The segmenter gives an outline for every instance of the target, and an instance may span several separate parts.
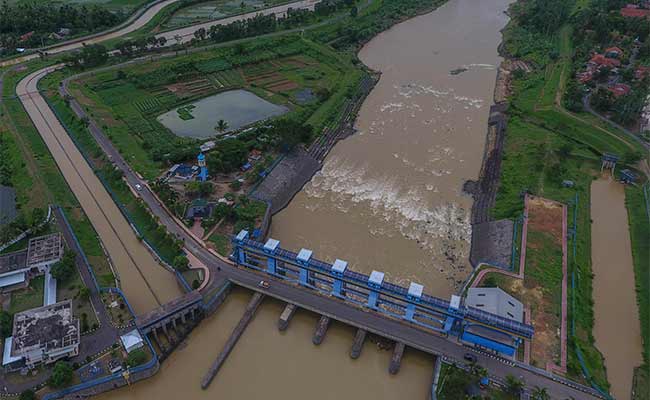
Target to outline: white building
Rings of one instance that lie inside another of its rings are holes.
[[[131,353],[132,351],[143,347],[144,345],[144,341],[138,330],[135,329],[121,336],[120,337],[121,342],[125,349],[127,353]]]
[[[523,322],[523,307],[522,303],[498,287],[492,288],[469,288],[464,305],[475,308],[509,319],[519,322]]]

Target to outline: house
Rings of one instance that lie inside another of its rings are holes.
[[[138,330],[136,329],[131,331],[121,336],[120,335],[120,340],[125,349],[127,353],[131,353],[132,351],[143,347],[144,345],[144,341]]]
[[[636,68],[634,73],[635,79],[642,80],[647,77],[650,77],[650,66],[640,66]]]
[[[215,148],[216,146],[216,142],[214,141],[208,141],[199,146],[201,152],[204,153],[209,151]]]
[[[169,177],[172,177],[185,180],[189,180],[193,178],[198,172],[198,168],[196,166],[192,166],[184,164],[176,164],[170,168],[168,172]]]
[[[66,37],[70,35],[71,33],[71,29],[62,27],[55,33],[61,37]]]
[[[42,363],[47,364],[54,362],[62,358],[78,355],[80,338],[79,320],[73,316],[71,299],[51,305],[36,308],[15,314],[14,319],[11,340],[5,340],[5,355],[9,354],[6,361],[13,360],[12,363],[21,360],[26,366],[31,367]],[[5,364],[5,357],[2,362]]]
[[[608,88],[608,92],[609,91],[617,98],[629,94],[631,90],[631,87],[626,84],[618,83],[609,87]]]
[[[623,53],[623,51],[619,48],[615,46],[605,49],[604,53],[605,57],[610,58],[619,58]]]
[[[31,239],[26,250],[17,251],[0,256],[0,291],[7,292],[26,286],[31,278],[42,274],[48,274],[51,266],[62,258],[63,254],[63,243],[61,234],[57,233]],[[55,293],[55,283],[48,279],[49,285],[46,285],[46,289],[54,288],[54,293],[50,292],[46,293],[46,303]]]
[[[190,205],[187,209],[185,214],[185,218],[189,220],[199,219],[210,218],[215,207],[215,203],[210,203],[203,199],[195,199]]]
[[[519,322],[523,322],[523,307],[522,303],[498,287],[486,288],[469,288],[465,302],[467,306],[476,308],[509,319]]]
[[[24,42],[30,39],[35,33],[34,31],[30,31],[30,32],[24,34],[19,37],[18,41],[20,42]]]
[[[636,5],[632,4],[628,4],[623,8],[619,11],[623,17],[632,18],[650,18],[650,9],[643,9]]]
[[[612,58],[608,58],[601,54],[596,54],[589,60],[588,64],[594,65],[598,68],[602,67],[613,68],[618,67],[622,64],[618,59]]]
[[[241,167],[241,171],[245,172],[252,168],[252,164],[249,162],[248,162]]]
[[[585,84],[593,80],[593,71],[587,70],[576,75],[579,81],[580,82],[584,84]]]
[[[254,149],[249,153],[248,160],[251,162],[260,160],[262,156],[262,152],[260,150]]]

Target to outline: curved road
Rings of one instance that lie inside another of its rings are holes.
[[[86,36],[88,37],[75,39],[65,43],[44,49],[49,54],[56,54],[80,48],[85,44],[93,44],[124,36],[141,28],[154,18],[163,8],[181,0],[158,0],[149,4],[139,11],[131,18],[124,23],[123,27],[97,34]],[[23,63],[39,57],[39,54],[30,54],[25,56],[12,59],[0,63],[0,67]]]

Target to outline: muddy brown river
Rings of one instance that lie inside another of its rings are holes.
[[[497,67],[501,60],[497,53],[501,30],[508,21],[504,12],[510,0],[455,0],[446,4],[433,13],[413,19],[379,35],[365,46],[359,54],[360,59],[371,68],[383,72],[380,81],[362,106],[356,125],[358,133],[338,144],[325,160],[323,167],[295,198],[286,209],[273,217],[271,236],[281,241],[284,247],[298,249],[303,246],[313,249],[316,257],[327,260],[346,259],[354,269],[368,272],[375,269],[387,272],[388,279],[404,284],[413,279],[423,284],[428,292],[447,298],[470,273],[469,254],[471,231],[469,220],[472,199],[462,193],[463,182],[478,177],[484,148],[489,108],[492,102]],[[456,69],[465,70],[455,76],[449,72]]]
[[[604,356],[608,380],[611,385],[611,394],[618,399],[630,399],[634,368],[642,364],[642,343],[635,287],[635,283],[627,211],[625,207],[625,194],[623,185],[608,178],[602,178],[593,182],[591,188],[592,250],[594,309],[595,322],[594,335],[597,347]]]
[[[345,258],[358,270],[380,269],[389,272],[389,278],[397,281],[416,280],[426,284],[428,292],[447,297],[470,271],[468,256],[470,234],[469,215],[472,200],[461,193],[463,181],[478,177],[496,73],[501,29],[508,20],[503,13],[510,0],[452,0],[437,11],[402,23],[375,38],[360,53],[361,60],[384,74],[364,105],[357,123],[360,133],[337,145],[320,172],[281,214],[274,217],[272,232],[287,248],[311,247],[321,259]],[[249,399],[423,399],[428,398],[433,370],[433,358],[408,348],[398,376],[388,374],[391,353],[367,341],[359,360],[348,357],[355,330],[336,323],[329,328],[324,343],[316,347],[310,342],[318,317],[300,309],[284,334],[275,327],[283,305],[267,299],[207,391],[200,390],[200,381],[241,316],[251,294],[236,290],[217,313],[200,324],[183,346],[168,359],[154,378],[104,395],[100,399]],[[455,68],[468,69],[457,76],[449,73]]]

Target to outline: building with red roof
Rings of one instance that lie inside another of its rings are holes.
[[[623,53],[623,51],[618,47],[614,46],[614,47],[607,48],[604,52],[605,56],[611,58],[616,58],[620,57]]]
[[[589,63],[590,63],[599,67],[604,66],[611,68],[619,67],[622,63],[617,59],[612,58],[608,58],[601,54],[596,54],[590,59]]]
[[[650,9],[644,9],[640,8],[636,5],[632,4],[627,5],[619,11],[623,17],[634,18],[650,18]]]
[[[614,96],[618,98],[619,97],[624,96],[630,93],[631,89],[630,85],[618,83],[607,88]]]
[[[635,73],[634,72],[635,79],[641,80],[645,78],[646,77],[650,77],[650,66],[640,66],[636,68]]]

